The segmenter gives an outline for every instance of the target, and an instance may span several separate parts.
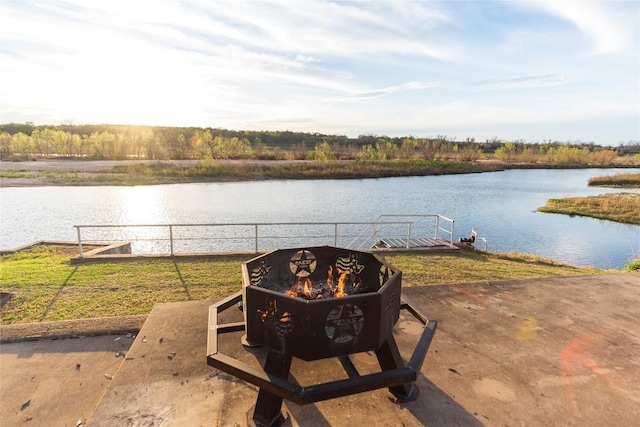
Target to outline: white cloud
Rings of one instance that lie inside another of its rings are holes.
[[[210,126],[250,129],[292,129],[324,132],[379,133],[383,130],[400,134],[411,129],[466,128],[470,124],[494,123],[497,127],[519,123],[526,140],[527,123],[541,124],[601,117],[640,115],[640,63],[638,51],[638,6],[623,2],[570,2],[558,1],[463,3],[457,2],[302,2],[272,1],[206,1],[172,2],[126,1],[92,2],[59,0],[50,2],[0,2],[0,113],[3,121],[15,120],[53,123],[64,121]],[[637,128],[626,118],[627,127],[601,130],[606,139],[613,131],[623,135],[612,140],[640,139]],[[600,55],[584,55],[586,45]]]
[[[594,54],[614,54],[626,51],[633,46],[634,31],[630,30],[633,26],[633,16],[630,18],[626,13],[635,14],[635,22],[636,26],[639,11],[637,2],[631,2],[627,5],[623,2],[589,1],[579,0],[538,0],[524,2],[516,1],[516,3],[524,7],[542,10],[560,18],[569,21],[582,31],[592,41]],[[617,3],[617,8],[611,7],[613,3]],[[635,36],[637,39],[637,27]]]
[[[494,79],[474,84],[477,89],[484,90],[520,89],[525,88],[537,88],[567,84],[565,76],[549,75],[526,76],[506,78],[502,79]]]
[[[334,99],[341,100],[357,99],[376,98],[402,91],[419,90],[441,86],[441,84],[437,82],[417,82],[413,81],[405,84],[385,87],[383,88],[347,94],[335,97]]]
[[[296,61],[306,63],[321,62],[321,60],[310,56],[300,55],[302,54],[298,54],[294,57]]]

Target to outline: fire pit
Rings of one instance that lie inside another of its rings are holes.
[[[256,258],[243,264],[244,299],[247,343],[265,345],[279,353],[287,354],[307,361],[378,349],[383,344],[399,317],[401,273],[385,263],[372,254],[329,247],[319,247],[311,249],[278,250]]]
[[[260,387],[256,404],[250,423],[259,426],[274,426],[282,421],[281,407],[283,398],[302,404],[310,403],[386,387],[401,401],[415,400],[418,391],[414,384],[436,328],[436,323],[401,296],[401,272],[372,253],[325,246],[276,250],[243,263],[243,290],[211,307],[209,325],[208,364]],[[308,361],[332,357],[338,357],[350,378],[317,385],[302,387],[288,381],[292,357]],[[246,330],[242,341],[245,346],[264,346],[268,351],[263,372],[259,372],[238,361],[220,353],[217,344],[218,333]],[[424,330],[408,364],[404,364],[392,333],[401,309],[406,309],[424,324]],[[348,356],[365,351],[375,351],[382,372],[360,376]],[[223,325],[218,325],[218,314],[236,304],[242,305],[245,322]]]

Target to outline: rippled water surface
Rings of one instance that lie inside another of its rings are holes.
[[[578,170],[515,170],[481,174],[351,180],[296,180],[231,183],[213,183],[123,187],[37,187],[0,189],[0,248],[7,249],[37,240],[77,240],[74,225],[91,224],[157,224],[180,223],[371,221],[381,214],[440,214],[455,220],[455,238],[468,235],[473,226],[488,240],[489,250],[497,252],[513,251],[536,254],[577,265],[592,265],[602,268],[620,268],[640,254],[640,227],[593,219],[535,212],[551,198],[594,195],[622,190],[587,187],[588,178],[623,172],[615,169],[582,169]],[[623,171],[637,173],[640,169]]]

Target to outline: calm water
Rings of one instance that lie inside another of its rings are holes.
[[[155,224],[182,223],[371,221],[381,214],[440,214],[456,220],[455,238],[468,235],[473,226],[489,243],[489,250],[496,252],[512,251],[536,254],[577,265],[592,265],[602,268],[620,268],[640,254],[640,227],[592,219],[539,213],[535,210],[550,198],[593,195],[621,191],[616,189],[588,188],[587,181],[590,177],[620,173],[615,169],[585,169],[581,170],[516,170],[482,174],[352,180],[269,181],[235,183],[217,183],[122,187],[41,187],[0,189],[0,248],[9,249],[36,240],[77,240],[74,224]],[[640,169],[624,171],[638,173]]]

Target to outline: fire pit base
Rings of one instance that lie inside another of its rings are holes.
[[[410,401],[418,398],[419,390],[414,384],[425,358],[437,326],[437,322],[429,317],[402,295],[400,309],[406,310],[422,323],[423,330],[409,361],[405,364],[400,354],[392,333],[375,352],[382,371],[375,373],[360,375],[348,355],[338,357],[349,378],[306,386],[301,386],[288,380],[292,360],[292,356],[269,349],[263,371],[258,370],[240,361],[221,353],[218,348],[218,334],[245,331],[245,322],[218,324],[218,314],[241,302],[243,292],[239,292],[209,307],[209,329],[207,359],[209,365],[259,387],[259,391],[257,399],[249,424],[261,427],[273,427],[281,424],[285,419],[281,412],[282,401],[285,399],[301,405],[383,388],[387,388],[400,401]]]
[[[259,422],[254,419],[256,412],[256,405],[252,406],[246,414],[247,422],[247,426],[252,427],[274,427],[281,426],[288,418],[278,409],[276,416],[272,419],[268,421],[261,421]]]

